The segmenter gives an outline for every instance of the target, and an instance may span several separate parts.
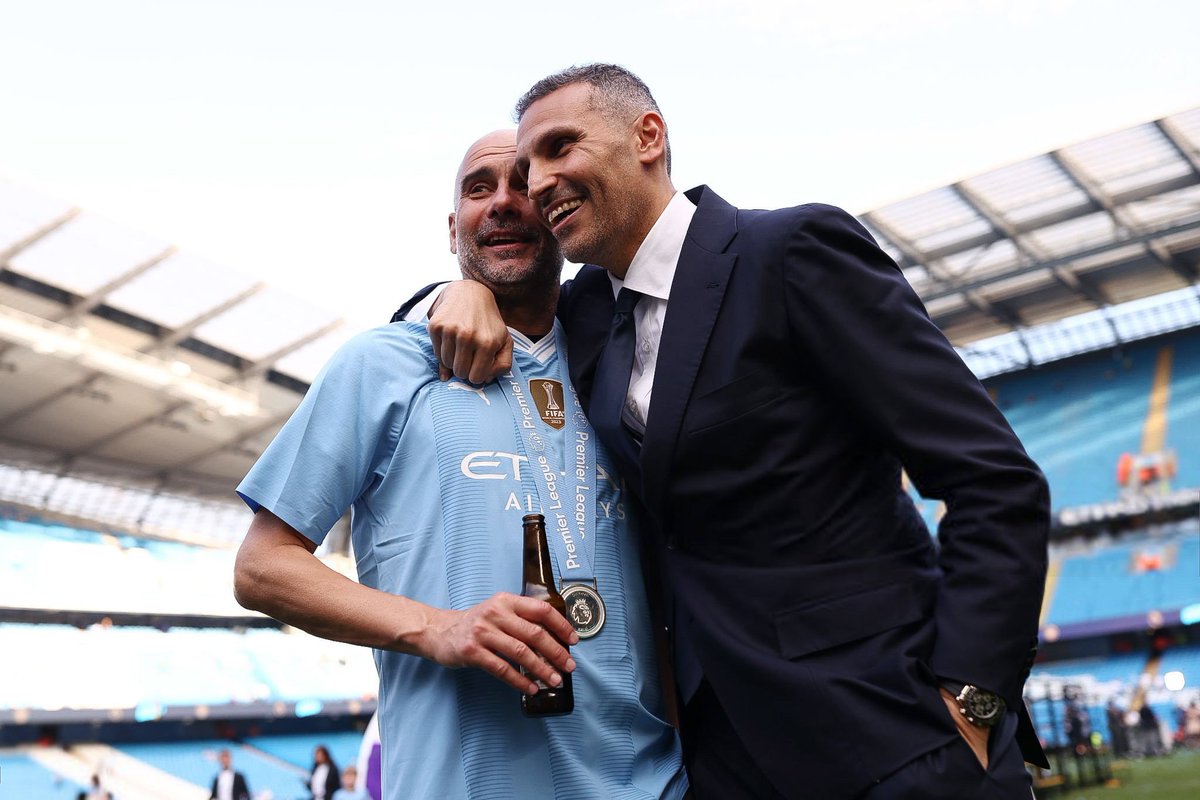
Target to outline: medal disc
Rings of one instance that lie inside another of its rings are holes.
[[[561,590],[566,610],[566,616],[581,639],[589,638],[599,633],[605,622],[605,606],[598,592],[591,585],[578,583],[567,583]]]

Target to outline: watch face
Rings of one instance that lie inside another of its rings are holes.
[[[969,715],[979,722],[990,722],[1002,713],[1003,702],[999,696],[993,693],[974,689],[965,700],[966,709]]]

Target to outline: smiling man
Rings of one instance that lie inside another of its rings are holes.
[[[455,178],[455,211],[449,216],[450,250],[458,255],[462,273],[494,292],[515,352],[509,377],[485,388],[439,380],[434,348],[423,324],[396,323],[360,334],[333,356],[294,414],[237,490],[256,514],[237,557],[235,587],[240,603],[323,637],[374,647],[380,675],[379,716],[384,798],[608,800],[613,797],[678,800],[686,790],[677,735],[665,716],[636,540],[618,478],[581,412],[577,414],[554,310],[563,257],[534,212],[515,166],[515,132],[498,130],[470,147]],[[537,464],[556,459],[565,469],[556,484],[571,501],[565,529],[578,535],[568,557],[551,541],[556,577],[592,586],[607,605],[602,630],[595,620],[579,633],[547,603],[519,595],[522,587],[522,515],[541,509],[551,521],[558,512],[545,498]],[[518,693],[538,691],[517,665],[545,684],[560,685],[562,671],[572,671],[576,708],[563,718],[523,718]],[[361,585],[325,567],[312,553],[347,508],[353,508],[352,534]]]
[[[567,69],[536,83],[518,103],[518,162],[536,209],[570,260],[587,264],[563,290],[558,312],[569,337],[572,377],[594,426],[648,511],[671,604],[670,624],[686,761],[697,800],[792,798],[1028,798],[1032,792],[1021,758],[1044,759],[1020,698],[1034,646],[1046,566],[1049,502],[1047,484],[981,386],[928,316],[899,269],[855,220],[839,208],[812,204],[772,211],[737,209],[704,186],[679,194],[671,182],[667,123],[645,83],[620,66],[599,64]],[[504,349],[493,320],[471,328],[491,300],[469,281],[449,288],[431,322],[447,367],[478,381],[493,374]],[[923,495],[947,502],[937,549],[901,485],[902,466]]]

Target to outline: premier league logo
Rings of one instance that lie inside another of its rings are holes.
[[[563,586],[561,593],[563,597],[568,620],[582,639],[590,638],[600,632],[605,622],[605,606],[599,594],[591,585],[577,583],[568,583]]]

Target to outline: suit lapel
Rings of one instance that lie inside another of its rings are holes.
[[[669,465],[679,433],[683,416],[737,257],[723,252],[736,234],[736,209],[702,185],[686,194],[697,205],[697,210],[689,227],[671,287],[655,373],[654,385],[642,450],[643,482],[646,504],[651,513],[661,520],[662,503],[669,475]]]

